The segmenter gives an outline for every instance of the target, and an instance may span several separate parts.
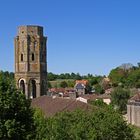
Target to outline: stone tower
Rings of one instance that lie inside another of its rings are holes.
[[[15,38],[15,78],[17,86],[17,87],[21,89],[25,94],[27,98],[35,98],[46,94],[47,90],[47,68],[46,55],[47,55],[46,51],[46,47],[47,37],[44,37],[43,34],[43,27],[37,26],[33,26],[29,25],[31,26],[20,26],[18,29],[18,34]]]

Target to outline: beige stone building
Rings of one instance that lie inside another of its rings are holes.
[[[47,66],[46,57],[47,53],[46,48],[47,37],[44,37],[43,32],[43,27],[37,26],[33,26],[29,25],[31,26],[22,26],[18,27],[18,32],[16,37],[15,38],[15,78],[18,89],[19,88],[24,92],[27,98],[35,98],[46,94],[47,90]]]
[[[140,127],[140,93],[137,94],[131,98],[128,102],[127,107],[127,114],[128,122],[132,124],[132,125],[136,125],[136,126]]]

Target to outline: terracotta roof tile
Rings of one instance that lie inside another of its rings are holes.
[[[80,84],[78,83],[83,84],[86,86],[89,82],[88,81],[88,80],[76,80],[76,84]]]

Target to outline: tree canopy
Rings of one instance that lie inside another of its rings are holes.
[[[26,99],[24,94],[16,89],[14,83],[4,76],[0,76],[0,139],[5,140],[25,140],[32,139],[33,137],[35,126],[34,127],[33,116],[33,111],[30,106],[30,100],[28,100]]]
[[[120,111],[121,112],[126,112],[126,109],[127,105],[126,107],[129,97],[130,99],[130,91],[122,88],[120,87],[116,87],[118,88],[115,88],[113,92],[111,94],[111,102],[114,106],[114,107]]]
[[[39,140],[56,140],[60,139],[63,140],[67,139],[72,140],[82,140],[80,139],[89,140],[110,140],[108,139],[115,140],[134,140],[134,134],[132,130],[119,113],[110,107],[106,105],[101,101],[92,104],[97,107],[94,110],[86,111],[77,110],[72,112],[63,112],[59,113],[52,117],[45,118],[43,114],[40,110],[36,110],[34,114],[34,112],[30,105],[31,102],[25,98],[25,95],[20,91],[15,88],[14,81],[10,80],[10,76],[5,76],[5,73],[1,73],[0,80],[0,139],[5,140],[32,140],[30,139]],[[121,88],[116,89],[112,95],[112,99],[113,105],[118,105],[121,112],[126,106],[127,99],[129,98],[129,92]]]
[[[138,63],[138,66],[132,66],[132,64],[127,63],[129,64],[124,64],[119,67],[116,68],[111,70],[109,76],[109,77],[111,80],[113,87],[115,87],[121,85],[122,87],[133,88],[140,88],[140,79],[139,81],[140,77],[140,63]]]
[[[104,109],[99,109],[94,112],[90,113],[78,110],[73,112],[65,112],[59,113],[55,116],[47,119],[45,128],[47,128],[46,133],[46,140],[49,139],[56,140],[60,139],[63,140],[67,139],[72,140],[80,140],[84,139],[85,140],[97,140],[95,139],[104,140],[128,140],[132,140],[134,139],[134,135],[132,130],[123,119],[121,115],[112,109],[106,108],[106,110]]]

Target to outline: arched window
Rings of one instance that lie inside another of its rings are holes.
[[[32,61],[36,60],[35,59],[34,53],[32,53]]]
[[[21,54],[21,61],[23,61],[23,54]]]
[[[21,80],[20,83],[20,88],[23,93],[25,93],[25,85],[24,80]]]
[[[36,98],[36,81],[35,80],[31,80],[30,83],[30,93],[29,98]]]

